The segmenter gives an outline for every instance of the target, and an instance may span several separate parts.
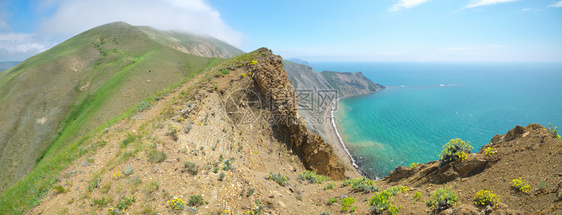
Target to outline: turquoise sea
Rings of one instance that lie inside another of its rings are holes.
[[[473,152],[489,142],[495,134],[504,134],[517,125],[526,126],[531,123],[538,123],[546,126],[551,123],[562,127],[562,63],[312,63],[317,71],[326,70],[348,72],[362,71],[365,76],[387,88],[374,94],[340,99],[334,115],[339,133],[362,171],[368,176],[374,178],[387,176],[396,166],[408,166],[414,162],[423,163],[438,159],[443,144],[454,138],[460,138],[471,143],[474,147]]]

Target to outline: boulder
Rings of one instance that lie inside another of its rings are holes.
[[[453,163],[453,167],[455,171],[459,173],[459,175],[463,177],[467,177],[481,172],[486,168],[489,161],[486,159],[486,155],[480,154],[468,154],[467,159],[459,162],[458,161]]]
[[[396,182],[401,180],[402,179],[409,177],[414,173],[414,169],[407,167],[401,166],[399,166],[394,169],[396,170],[390,171],[390,173],[389,178],[390,182]]]

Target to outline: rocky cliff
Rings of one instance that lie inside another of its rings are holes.
[[[375,83],[369,79],[364,76],[361,72],[350,73],[327,71],[323,71],[321,74],[335,90],[337,90],[339,95],[343,97],[350,96],[362,95],[371,93],[384,88],[382,85]]]
[[[331,177],[337,179],[343,179],[345,171],[341,162],[334,153],[331,145],[318,135],[308,132],[306,126],[306,121],[300,117],[297,107],[297,97],[295,93],[295,89],[289,81],[287,73],[284,69],[281,57],[272,54],[270,50],[262,48],[256,51],[260,57],[256,60],[261,63],[250,66],[254,80],[259,87],[266,103],[271,109],[274,119],[279,119],[276,125],[276,131],[280,134],[286,136],[292,149],[301,157],[306,167],[314,171]]]

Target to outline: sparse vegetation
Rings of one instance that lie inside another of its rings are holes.
[[[208,202],[204,201],[203,197],[200,195],[191,195],[189,200],[188,205],[191,206],[195,207],[203,205],[208,204]]]
[[[92,198],[91,200],[94,205],[101,207],[106,206],[110,203],[114,201],[113,200],[111,197],[102,196],[104,197],[99,198],[95,199],[97,198]]]
[[[197,174],[199,170],[199,169],[195,163],[187,161],[185,161],[184,164],[184,166],[188,172],[192,175],[197,175]]]
[[[165,152],[154,149],[151,149],[148,154],[149,160],[151,162],[156,163],[160,163],[164,161],[167,157],[167,154]]]
[[[276,174],[271,173],[265,178],[268,180],[272,180],[279,184],[280,185],[284,187],[285,186],[288,184],[287,181],[288,180],[286,176],[280,173]]]
[[[458,195],[453,192],[450,187],[445,187],[447,188],[440,188],[433,192],[430,197],[430,200],[426,202],[427,206],[431,207],[436,210],[443,210],[454,206],[458,204]]]
[[[327,205],[333,205],[336,201],[337,203],[337,199],[335,198],[330,198],[328,202],[327,201]]]
[[[413,197],[415,201],[419,201],[421,199],[422,195],[420,192],[417,192],[413,194]]]
[[[499,203],[499,196],[498,196],[492,192],[494,191],[485,190],[481,190],[477,192],[473,199],[475,205],[480,206],[484,206],[488,205],[493,206]]]
[[[53,185],[53,190],[54,190],[56,194],[64,193],[68,191],[68,190],[64,188],[64,187],[59,184],[54,186]]]
[[[118,202],[118,203],[109,209],[109,214],[114,215],[121,214],[127,210],[136,200],[134,195],[133,195],[130,197],[125,197],[123,194],[123,196]]]
[[[396,186],[394,186],[387,189],[379,193],[375,192],[373,197],[369,199],[369,206],[371,206],[371,212],[375,214],[381,214],[385,212],[385,211],[389,211],[390,214],[397,214],[401,207],[398,207],[391,205],[392,201],[392,196],[396,194],[402,192],[406,192],[410,190],[407,187],[400,185]]]
[[[134,172],[134,168],[130,166],[126,166],[124,169],[123,174],[124,172],[125,176],[129,176]]]
[[[329,184],[325,186],[324,189],[324,190],[333,189],[334,188],[334,184]]]
[[[485,150],[485,155],[492,156],[496,154],[496,149],[492,147],[487,147]]]
[[[227,175],[223,172],[222,171],[219,175],[219,176],[218,180],[221,181],[223,181],[226,176]]]
[[[311,171],[307,170],[299,174],[297,179],[303,181],[307,181],[310,183],[316,184],[320,184],[327,180],[330,180],[330,178],[326,176],[322,175],[319,175]]]
[[[551,125],[551,123],[548,124],[549,128],[549,129],[555,138],[560,139],[561,139],[561,137],[557,132],[557,126],[554,127],[554,129]]]
[[[167,201],[167,205],[173,210],[178,211],[183,211],[185,206],[185,202],[181,199],[177,198],[175,198],[172,200]]]
[[[513,179],[511,182],[511,187],[517,191],[527,194],[530,190],[531,186],[528,184],[522,181],[521,178],[517,178],[519,179]]]
[[[467,158],[467,156],[473,148],[468,141],[466,142],[460,139],[461,138],[455,138],[457,139],[452,139],[447,143],[443,146],[442,145],[443,150],[439,156],[441,163],[439,164],[443,165],[456,160],[461,160],[461,161]]]
[[[356,201],[355,198],[351,197],[347,197],[341,200],[342,207],[341,208],[341,212],[345,212],[352,207],[352,204]]]
[[[137,111],[140,112],[144,112],[142,111],[147,110],[151,108],[150,104],[147,102],[142,102],[138,105],[137,106]]]
[[[249,188],[248,192],[247,193],[247,197],[248,197],[254,194],[255,192],[255,188]]]
[[[367,193],[374,192],[378,191],[378,187],[375,184],[375,182],[365,177],[362,177],[358,178],[348,179],[342,183],[342,187],[349,186],[351,186],[353,192],[363,192]]]

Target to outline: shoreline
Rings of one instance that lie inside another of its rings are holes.
[[[336,100],[332,100],[329,105],[326,109],[324,113],[324,118],[329,118],[331,123],[325,123],[324,127],[328,140],[331,144],[340,160],[345,161],[347,171],[351,171],[354,175],[365,176],[360,170],[354,159],[350,153],[339,133],[336,126],[335,119],[333,113],[333,104],[339,100],[339,98]]]

